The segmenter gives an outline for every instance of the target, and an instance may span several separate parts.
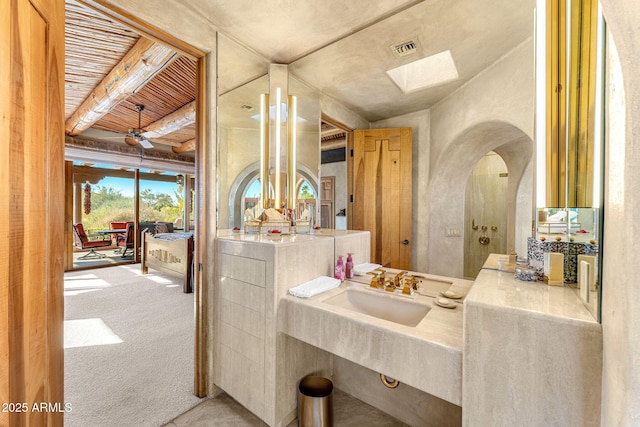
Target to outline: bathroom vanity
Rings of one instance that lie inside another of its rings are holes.
[[[541,282],[528,282],[516,280],[513,273],[502,272],[497,269],[498,255],[492,254],[483,267],[465,301],[464,339],[463,414],[464,425],[526,425],[599,426],[602,365],[602,328],[570,287],[549,286]]]
[[[369,241],[367,232],[345,232],[320,235],[306,234],[270,236],[265,234],[246,234],[221,231],[215,241],[216,249],[217,281],[214,293],[215,326],[214,349],[214,383],[271,426],[285,425],[295,417],[296,399],[296,385],[300,378],[311,372],[330,376],[330,356],[305,344],[296,342],[277,331],[278,302],[291,287],[323,275],[330,275],[333,270],[336,250],[354,253],[354,262],[369,261]]]
[[[295,418],[297,382],[304,376],[312,373],[332,378],[336,387],[411,425],[461,425],[463,322],[462,298],[452,309],[435,306],[433,300],[441,291],[452,290],[464,297],[473,282],[465,280],[422,275],[419,291],[425,295],[404,295],[399,291],[392,293],[370,288],[370,276],[360,276],[342,283],[340,287],[310,298],[297,298],[288,294],[288,289],[321,276],[332,276],[336,256],[353,253],[354,265],[369,262],[369,232],[323,230],[318,233],[276,236],[221,231],[215,241],[217,274],[214,302],[216,327],[214,341],[214,383],[271,426],[285,426]],[[367,299],[369,309],[386,308],[388,313],[363,312],[348,301],[354,297],[358,306],[362,298]],[[401,382],[400,388],[386,388],[380,379],[381,373]]]

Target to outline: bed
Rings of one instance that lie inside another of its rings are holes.
[[[178,233],[165,233],[153,235],[145,231],[142,235],[142,245],[141,270],[142,274],[147,274],[149,267],[172,276],[183,279],[183,293],[192,293],[193,259],[194,240],[192,232]]]

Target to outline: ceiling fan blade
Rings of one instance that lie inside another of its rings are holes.
[[[139,141],[140,145],[141,145],[145,148],[149,149],[154,147],[150,141],[144,138],[141,138]]]

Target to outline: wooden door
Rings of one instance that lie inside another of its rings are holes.
[[[0,115],[2,123],[0,130],[0,180],[3,186],[3,195],[0,199],[0,334],[0,402],[4,405],[0,414],[0,426],[61,426],[63,421],[63,308],[64,195],[64,0],[2,0],[0,4]]]
[[[368,230],[371,234],[371,261],[389,267],[404,269],[411,269],[412,206],[412,138],[410,128],[354,130],[350,177],[352,193],[351,228],[358,230]]]
[[[321,227],[324,228],[331,229],[335,228],[335,211],[334,207],[335,191],[335,176],[329,177],[321,177],[320,186],[320,201]]]

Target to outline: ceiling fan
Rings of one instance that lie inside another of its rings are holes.
[[[141,127],[141,113],[144,109],[144,105],[135,105],[135,108],[138,113],[138,128],[130,128],[125,138],[125,142],[130,145],[133,146],[140,144],[143,148],[153,148],[153,145],[149,139],[145,138],[142,134],[144,131]]]

